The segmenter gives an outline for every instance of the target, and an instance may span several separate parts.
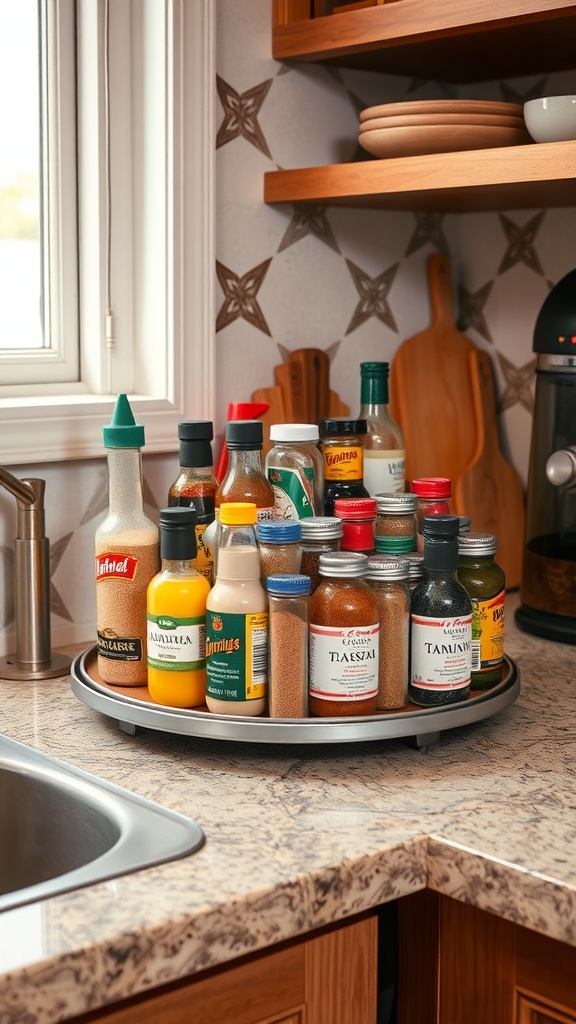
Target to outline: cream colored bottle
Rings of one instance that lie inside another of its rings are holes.
[[[237,502],[220,504],[217,569],[215,584],[208,596],[206,607],[206,667],[207,675],[206,704],[212,713],[242,716],[259,716],[265,711],[267,690],[268,617],[268,599],[260,581],[261,569],[255,531],[257,511],[255,503]]]

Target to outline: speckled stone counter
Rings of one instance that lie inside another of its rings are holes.
[[[508,607],[507,651],[521,669],[522,693],[514,705],[490,719],[442,735],[440,743],[423,753],[398,741],[312,748],[265,747],[179,737],[147,731],[130,738],[114,722],[85,706],[71,692],[68,677],[34,684],[0,681],[0,728],[5,734],[194,818],[206,832],[206,845],[194,856],[0,914],[0,1018],[8,1024],[52,1024],[222,963],[427,886],[576,946],[576,729],[575,648],[543,641],[517,631]]]

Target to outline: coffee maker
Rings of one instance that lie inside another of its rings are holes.
[[[537,318],[534,334],[533,349],[537,355],[535,401],[530,454],[525,534],[520,591],[521,604],[516,613],[516,620],[521,629],[547,639],[576,644],[576,270],[572,270],[554,287],[545,301]]]

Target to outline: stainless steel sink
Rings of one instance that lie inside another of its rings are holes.
[[[191,854],[204,843],[204,835],[199,825],[191,820],[10,739],[0,736],[0,911]]]

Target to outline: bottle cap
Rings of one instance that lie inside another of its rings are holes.
[[[255,503],[245,502],[224,502],[219,506],[218,517],[221,524],[226,525],[254,525],[257,521],[257,507]]]
[[[402,555],[402,558],[408,562],[408,580],[419,580],[425,575],[424,562],[424,558],[423,554],[415,552],[411,552]]]
[[[301,540],[302,532],[300,521],[294,520],[272,520],[259,522],[257,526],[257,538],[259,542],[276,544],[293,543],[297,543]]]
[[[368,564],[368,557],[364,554],[357,552],[343,551],[326,554],[321,554],[319,558],[319,563],[318,570],[320,575],[338,577],[363,577],[366,572]]]
[[[367,578],[371,579],[394,580],[407,580],[409,573],[409,562],[393,555],[377,554],[368,556],[368,561]]]
[[[398,536],[376,535],[375,540],[376,553],[387,553],[392,554],[407,553],[415,551],[415,536]]]
[[[458,537],[460,528],[459,517],[454,515],[425,515],[423,519],[423,524],[422,531],[425,537],[436,537],[440,539],[453,539]]]
[[[343,534],[343,521],[337,517],[306,517],[300,521],[302,536],[302,540],[313,541],[331,540],[341,538]]]
[[[226,422],[225,438],[225,442],[228,449],[258,450],[263,448],[263,425],[261,421],[257,420],[238,420]]]
[[[137,449],[141,448],[145,442],[144,426],[135,424],[134,417],[126,394],[119,394],[116,401],[110,424],[103,427],[103,443],[106,448]]]
[[[177,429],[179,441],[212,441],[214,434],[212,421],[184,421],[179,423]]]
[[[389,373],[389,364],[386,362],[361,362],[360,367],[361,377],[373,377],[378,376],[387,378]]]
[[[471,521],[469,517],[461,515],[462,516],[458,516],[459,522],[459,534],[465,534],[470,532]]]
[[[320,436],[360,435],[366,434],[367,430],[367,423],[365,419],[333,419],[321,419],[318,424]]]
[[[376,511],[376,498],[340,498],[334,500],[334,509],[335,515],[339,518],[349,520],[363,520],[375,517]]]
[[[411,491],[419,497],[427,497],[434,498],[451,496],[451,482],[449,478],[439,477],[428,477],[426,478],[417,478],[411,482]]]
[[[309,441],[314,442],[319,439],[319,430],[316,424],[288,424],[274,424],[270,426],[269,435],[271,441],[290,442],[302,442]]]
[[[189,560],[195,558],[197,553],[197,545],[195,528],[197,520],[196,513],[194,507],[179,506],[173,506],[160,510],[159,518],[160,528],[160,555],[163,560]]]
[[[308,575],[292,574],[275,574],[266,578],[266,588],[269,593],[281,595],[306,595],[310,593],[311,589],[311,579]]]
[[[497,540],[495,535],[474,533],[459,534],[458,540],[459,552],[461,556],[487,556],[496,553],[497,549]]]
[[[405,515],[414,514],[417,510],[417,495],[409,493],[386,493],[386,494],[376,494],[376,503],[377,513],[382,514]]]

